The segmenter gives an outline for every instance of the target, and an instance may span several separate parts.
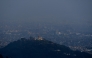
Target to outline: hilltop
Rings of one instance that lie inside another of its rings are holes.
[[[92,58],[92,55],[84,52],[76,51],[72,51],[70,48],[63,45],[60,45],[52,42],[44,39],[40,37],[36,38],[30,37],[30,39],[20,38],[22,39],[12,42],[5,47],[1,49],[0,50],[0,54],[1,54],[6,57],[17,58]]]

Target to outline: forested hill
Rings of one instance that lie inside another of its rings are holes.
[[[12,42],[5,47],[1,49],[0,50],[0,54],[4,55],[3,56],[3,57],[12,58],[92,58],[92,55],[84,52],[77,51],[73,51],[69,48],[63,45],[60,45],[52,42],[44,39],[42,38],[35,38],[37,39],[30,37],[30,39],[21,38],[20,40]]]

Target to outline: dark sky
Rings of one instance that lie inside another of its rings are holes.
[[[38,22],[42,23],[43,22],[47,23],[48,21],[48,23],[59,24],[57,23],[62,24],[92,24],[92,0],[0,0],[0,20],[2,23],[9,22],[7,21],[12,22]]]

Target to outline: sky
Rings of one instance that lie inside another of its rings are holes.
[[[77,25],[81,25],[79,24],[83,25],[88,24],[88,25],[92,24],[92,0],[0,0],[0,24],[8,22],[14,23],[12,22],[19,23],[24,23],[22,22],[28,23],[35,22],[39,23],[43,23],[58,24],[64,24]]]

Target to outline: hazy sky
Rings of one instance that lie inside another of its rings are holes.
[[[86,24],[84,23],[91,24],[92,22],[92,0],[0,0],[0,21],[4,23],[6,22],[4,21],[17,22],[50,22],[50,23],[52,22],[56,24],[59,23],[64,23],[73,24],[71,23],[76,24]]]

